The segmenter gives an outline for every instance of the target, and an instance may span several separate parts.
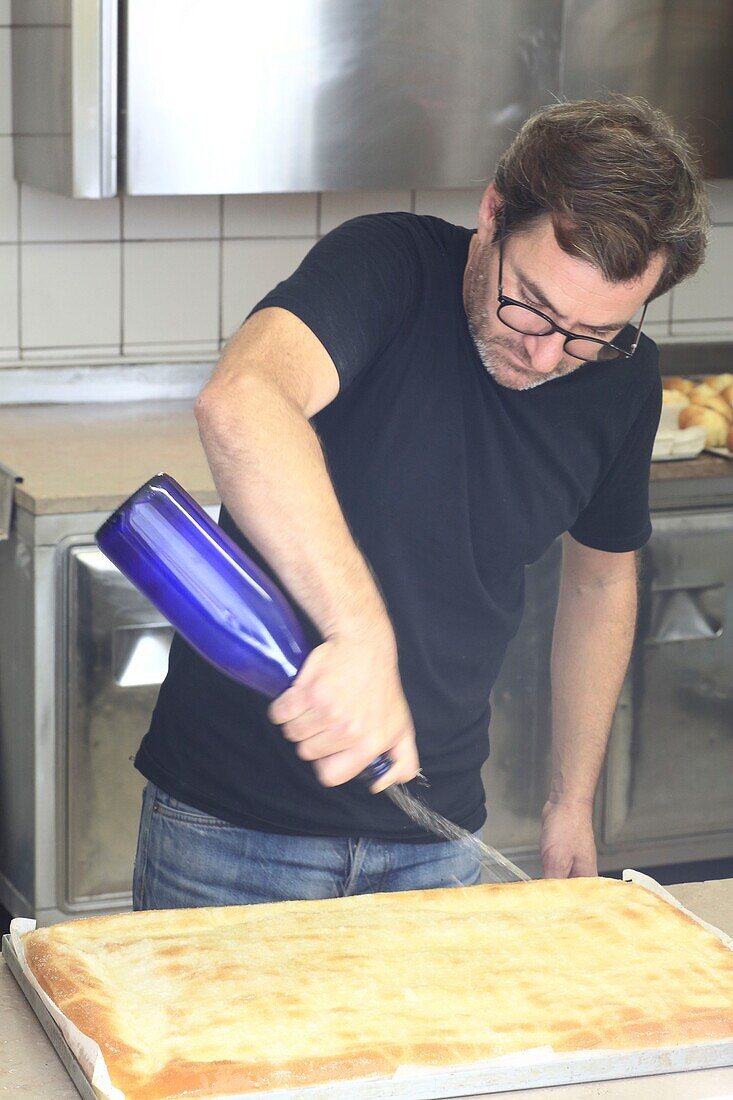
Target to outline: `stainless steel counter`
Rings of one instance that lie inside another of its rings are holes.
[[[78,1100],[78,1094],[50,1042],[0,956],[0,1019],[3,1025],[0,1037],[0,1096],[21,1100]],[[733,1097],[733,1067],[610,1081],[516,1091],[506,1094],[514,1100],[608,1100],[721,1100]],[[685,906],[724,931],[733,934],[733,879],[667,887]],[[498,1094],[485,1094],[485,1100],[493,1100]]]

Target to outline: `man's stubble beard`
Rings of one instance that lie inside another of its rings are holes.
[[[489,308],[486,303],[493,301],[489,288],[488,274],[491,246],[477,245],[470,265],[465,287],[464,302],[470,334],[485,370],[500,386],[520,391],[528,390],[571,373],[582,365],[581,361],[562,360],[553,371],[541,374],[533,370],[523,351],[520,343],[507,332],[507,336],[499,335],[483,335],[490,332],[495,306]],[[517,365],[517,358],[524,366]]]

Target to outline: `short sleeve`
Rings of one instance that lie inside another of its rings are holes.
[[[661,411],[661,381],[657,373],[654,384],[629,430],[607,473],[570,531],[573,538],[591,548],[612,552],[625,552],[638,549],[648,541],[652,531],[649,510],[649,475],[652,449]]]
[[[381,352],[397,333],[412,309],[416,297],[419,266],[415,263],[415,244],[403,221],[408,215],[381,214],[353,219],[333,230],[316,243],[292,275],[280,283],[255,306],[251,313],[276,305],[296,315],[316,336],[328,352],[338,372],[342,389],[353,381]]]

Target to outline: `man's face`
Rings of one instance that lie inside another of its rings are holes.
[[[595,267],[566,253],[558,246],[549,216],[527,231],[511,235],[504,243],[503,290],[507,296],[538,308],[570,332],[612,341],[624,325],[638,314],[657,282],[663,267],[663,257],[655,257],[642,278],[628,283],[608,283]],[[497,308],[499,247],[491,242],[494,226],[490,203],[485,196],[481,209],[478,234],[473,239],[464,279],[464,303],[471,333],[481,359],[488,372],[500,385],[517,390],[529,389],[575,371],[583,363],[563,351],[564,335],[556,332],[543,336],[520,334],[506,327],[496,315]],[[491,185],[486,194],[491,198]]]

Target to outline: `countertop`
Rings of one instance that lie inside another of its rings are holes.
[[[199,437],[191,400],[158,400],[105,403],[38,405],[0,407],[0,462],[24,479],[15,486],[15,505],[35,515],[111,510],[151,476],[164,470],[181,483],[202,505],[216,504],[219,500]]]
[[[3,1023],[0,1039],[0,1097],[17,1100],[78,1100],[78,1094],[51,1044],[4,962],[0,956],[0,1019]],[[729,1100],[733,1095],[733,1067],[715,1069],[516,1091],[502,1094],[514,1100],[657,1100]],[[667,887],[686,907],[722,930],[733,935],[733,878]],[[484,1094],[486,1100],[493,1100],[498,1094]]]
[[[0,462],[22,477],[15,490],[15,505],[35,515],[111,510],[150,477],[161,470],[173,475],[203,506],[219,502],[200,441],[190,400],[153,400],[102,403],[0,406]],[[652,463],[652,482],[665,482],[704,478],[733,478],[733,461],[706,453],[695,459]]]

